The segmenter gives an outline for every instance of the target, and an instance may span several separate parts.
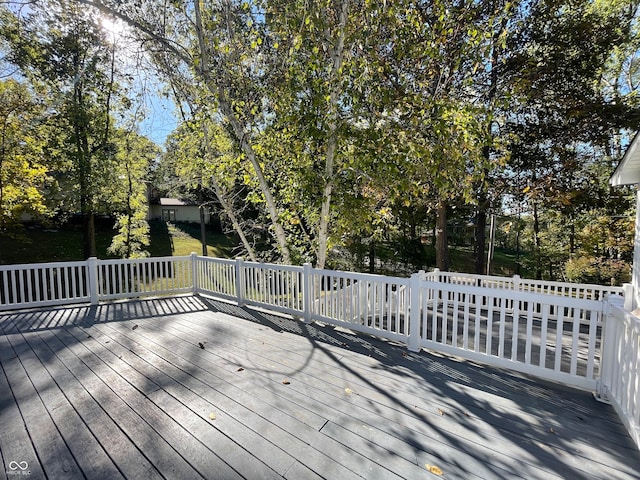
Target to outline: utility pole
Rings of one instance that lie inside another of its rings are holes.
[[[199,205],[200,221],[200,231],[201,235],[202,253],[203,256],[207,256],[208,252],[207,251],[206,232],[205,219],[205,205]]]
[[[491,263],[493,259],[495,239],[495,214],[491,214],[490,227],[490,231],[489,246],[487,256],[487,263],[486,274],[489,275],[490,273]]]

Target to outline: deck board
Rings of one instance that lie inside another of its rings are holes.
[[[360,400],[375,401],[379,408],[397,409],[401,402],[392,397],[402,396],[402,401],[415,405],[416,409],[424,410],[424,406],[430,407],[432,402],[440,402],[442,397],[441,393],[429,391],[429,403],[426,403],[424,393],[420,396],[399,386],[397,381],[382,388],[378,382],[371,382],[371,375],[364,381],[365,373],[351,372],[355,374],[349,381],[350,388],[356,393],[352,400],[357,404],[361,404]],[[480,444],[482,440],[476,435],[467,431],[462,425],[467,424],[471,421],[471,415],[458,415],[458,420],[450,426],[443,417],[448,408],[438,406],[437,415],[431,415],[428,420],[434,428],[441,428],[466,440]],[[308,386],[320,381],[326,392],[329,385],[335,394],[343,387],[341,379],[332,374],[326,363],[316,368],[311,361],[304,371],[311,376],[305,381]],[[262,346],[251,344],[246,346],[249,352],[259,351],[262,358],[274,363],[279,362],[283,368],[292,363],[284,349],[276,345],[269,345],[275,349],[272,355],[264,340],[265,335],[261,335],[258,340]],[[522,447],[525,454],[527,449],[546,444],[553,441],[558,432],[557,428],[548,427],[530,431],[527,426],[527,438]],[[600,451],[582,443],[579,454],[571,450],[572,456],[583,457],[580,462],[577,458],[575,464],[580,466],[578,471],[591,472],[602,470],[597,462],[592,465],[590,461],[598,459]],[[196,321],[189,319],[189,335],[199,334],[205,339],[206,331]],[[519,438],[526,424],[521,424],[510,431],[505,429],[505,435],[516,434]],[[506,421],[501,417],[490,418],[492,428],[498,423],[509,425],[512,421]],[[461,401],[464,395],[458,395],[453,391],[449,391],[446,398]],[[508,445],[500,445],[501,438],[498,434],[494,443],[494,450],[500,450]],[[352,405],[348,405],[344,411],[345,415],[356,415],[351,411]],[[554,456],[550,456],[545,463],[544,469],[555,461]],[[518,468],[510,473],[514,475],[520,468],[520,457],[514,459]],[[308,396],[318,399],[322,392]],[[325,402],[331,406],[335,400],[330,398]],[[488,436],[495,436],[494,432],[488,431]],[[482,415],[485,410],[479,409],[478,415]],[[345,366],[345,361],[341,358],[341,364]],[[300,380],[306,378],[299,375]],[[474,401],[478,402],[476,394]],[[363,416],[362,421],[368,421]],[[520,407],[514,406],[512,410]],[[380,415],[374,411],[375,416]],[[545,454],[543,448],[541,455]],[[343,373],[345,369],[339,369]]]
[[[15,312],[0,313],[0,459],[0,480],[11,477],[10,462],[28,462],[31,478],[187,478],[386,479],[440,478],[426,470],[425,464],[438,466],[448,479],[566,478],[640,479],[640,455],[610,406],[596,402],[590,394],[521,375],[426,352],[410,353],[403,346],[322,324],[307,325],[290,318],[207,299],[183,297]]]

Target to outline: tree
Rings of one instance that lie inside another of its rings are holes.
[[[59,162],[70,182],[65,191],[74,195],[67,195],[67,210],[80,212],[83,219],[83,250],[85,257],[95,256],[95,215],[99,204],[95,194],[99,180],[105,180],[94,173],[98,165],[107,161],[111,153],[112,111],[116,88],[113,56],[104,32],[91,12],[75,4],[51,0],[34,3],[26,13],[18,15],[4,8],[1,35],[8,44],[10,62],[17,65],[39,94],[55,100],[47,106],[47,115],[58,128],[58,135],[52,136],[53,144],[47,147],[59,157],[66,158],[68,163]]]
[[[148,207],[147,202],[147,184],[140,180],[146,177],[151,163],[158,155],[158,147],[148,139],[139,135],[134,132],[125,130],[119,130],[114,134],[114,142],[118,147],[111,164],[114,168],[114,174],[120,181],[105,185],[100,197],[109,198],[112,210],[116,217],[116,223],[115,227],[118,233],[114,237],[108,251],[124,258],[144,257],[148,255],[146,249],[149,245],[149,226],[146,219]]]
[[[583,212],[595,211],[604,196],[609,196],[607,181],[614,145],[621,129],[632,125],[638,113],[635,94],[626,96],[611,90],[611,78],[620,78],[620,74],[608,69],[614,64],[619,66],[619,53],[630,49],[633,42],[633,22],[636,6],[616,1],[606,4],[584,0],[569,4],[563,1],[546,2],[538,1],[526,6],[516,35],[510,38],[504,73],[510,80],[514,94],[504,131],[510,143],[511,159],[508,174],[514,187],[512,195],[527,201],[532,219],[533,246],[537,278],[543,275],[544,251],[558,246],[557,240],[544,245],[543,218],[557,218],[551,210],[559,213],[569,233],[564,255],[568,257],[577,251],[577,222]],[[601,162],[608,167],[597,176],[599,182],[593,182],[594,164]]]
[[[48,179],[48,168],[43,162],[43,140],[46,136],[46,129],[41,123],[42,106],[37,103],[27,86],[13,79],[0,81],[0,235],[13,234],[22,214],[43,215],[49,212],[43,192],[43,188]]]
[[[163,161],[170,164],[167,175],[177,181],[168,180],[169,187],[191,196],[211,190],[217,203],[228,220],[241,242],[247,254],[252,261],[258,261],[258,255],[249,236],[251,228],[242,216],[243,208],[246,198],[237,190],[237,186],[245,175],[239,155],[228,135],[219,124],[212,124],[206,117],[198,120],[194,119],[184,123],[172,133],[168,140],[167,151]],[[202,198],[197,198],[201,203],[208,204],[213,203]]]

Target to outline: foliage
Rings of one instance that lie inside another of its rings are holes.
[[[117,223],[123,237],[115,237],[114,250],[125,256],[140,254],[145,244],[146,228],[145,211],[146,189],[142,181],[150,157],[131,147],[129,140],[115,124],[114,112],[124,112],[130,105],[126,91],[116,80],[128,81],[125,74],[116,69],[115,48],[94,12],[72,3],[55,0],[40,0],[26,9],[0,7],[0,37],[4,42],[6,60],[13,64],[38,97],[39,118],[27,118],[22,145],[33,146],[32,136],[38,139],[39,170],[32,170],[40,184],[37,195],[27,201],[32,211],[42,211],[38,204],[45,201],[60,219],[79,213],[83,219],[84,255],[88,257],[96,255],[95,236],[95,215],[117,213]],[[30,195],[31,190],[23,188],[24,195]],[[24,183],[29,182],[29,176],[24,174]],[[45,186],[43,177],[46,173],[48,181]]]
[[[86,207],[83,211],[97,213],[111,184],[130,195],[131,203],[119,201],[121,242],[113,247],[126,256],[144,248],[129,237],[134,231],[145,237],[134,181],[145,169],[116,157],[124,148],[103,95],[118,97],[117,70],[106,68],[109,50],[91,25],[91,16],[110,15],[128,24],[173,94],[184,121],[170,137],[154,175],[203,204],[218,206],[249,258],[375,270],[382,257],[405,268],[431,266],[448,267],[448,229],[456,224],[474,227],[475,270],[484,270],[487,217],[498,216],[498,238],[529,262],[535,276],[549,278],[592,275],[588,263],[578,258],[593,258],[610,270],[630,259],[629,198],[626,191],[612,192],[606,182],[640,118],[637,3],[624,0],[555,0],[399,1],[335,0],[312,2],[273,0],[188,1],[74,0],[51,10],[41,21],[20,25],[29,41],[20,41],[15,32],[6,36],[18,63],[38,88],[72,100],[58,118],[74,134],[50,143],[68,172],[77,173],[67,197]],[[40,33],[39,26],[59,24],[79,4],[87,8],[55,36]],[[86,28],[86,43],[69,44],[81,20]],[[84,51],[89,62],[74,71],[73,52]]]
[[[0,235],[8,235],[15,231],[15,226],[21,219],[23,213],[35,216],[43,215],[49,212],[41,187],[48,181],[47,168],[42,162],[43,144],[39,119],[42,109],[26,85],[12,79],[0,81]]]
[[[156,157],[158,153],[157,146],[144,137],[128,131],[118,131],[115,143],[120,147],[115,154],[113,159],[115,177],[124,182],[118,182],[106,187],[101,196],[110,200],[112,212],[116,215],[116,223],[115,227],[118,232],[113,239],[108,252],[126,258],[132,258],[149,256],[146,249],[149,245],[149,226],[147,222],[147,184],[139,180],[146,176],[150,164]],[[124,188],[120,187],[124,183]]]
[[[567,279],[572,282],[611,285],[619,285],[630,280],[630,273],[628,263],[621,260],[612,259],[603,257],[595,257],[581,256],[569,260],[565,266],[565,272]]]

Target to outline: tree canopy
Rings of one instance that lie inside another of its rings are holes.
[[[10,62],[18,66],[33,92],[43,89],[69,101],[54,114],[64,116],[67,137],[58,135],[57,151],[70,163],[81,211],[90,216],[98,202],[92,195],[107,170],[128,180],[130,199],[138,198],[129,174],[141,178],[146,170],[128,163],[138,147],[117,131],[112,112],[128,104],[120,83],[136,72],[114,70],[113,49],[106,48],[95,19],[107,18],[124,24],[174,99],[181,123],[169,138],[153,176],[157,183],[171,183],[203,204],[215,206],[250,258],[377,271],[386,261],[391,268],[449,267],[449,248],[456,242],[473,248],[476,272],[485,274],[488,218],[493,215],[503,247],[526,255],[520,265],[539,277],[576,277],[576,265],[590,265],[604,272],[598,280],[621,276],[629,257],[630,191],[610,191],[606,179],[638,124],[638,3],[632,0],[401,0],[390,2],[359,0],[286,1],[282,0],[167,1],[107,0],[37,1],[27,9],[50,13],[15,15],[16,8],[3,10],[3,37]],[[112,197],[126,215],[118,218],[120,232],[145,231],[127,205]]]

